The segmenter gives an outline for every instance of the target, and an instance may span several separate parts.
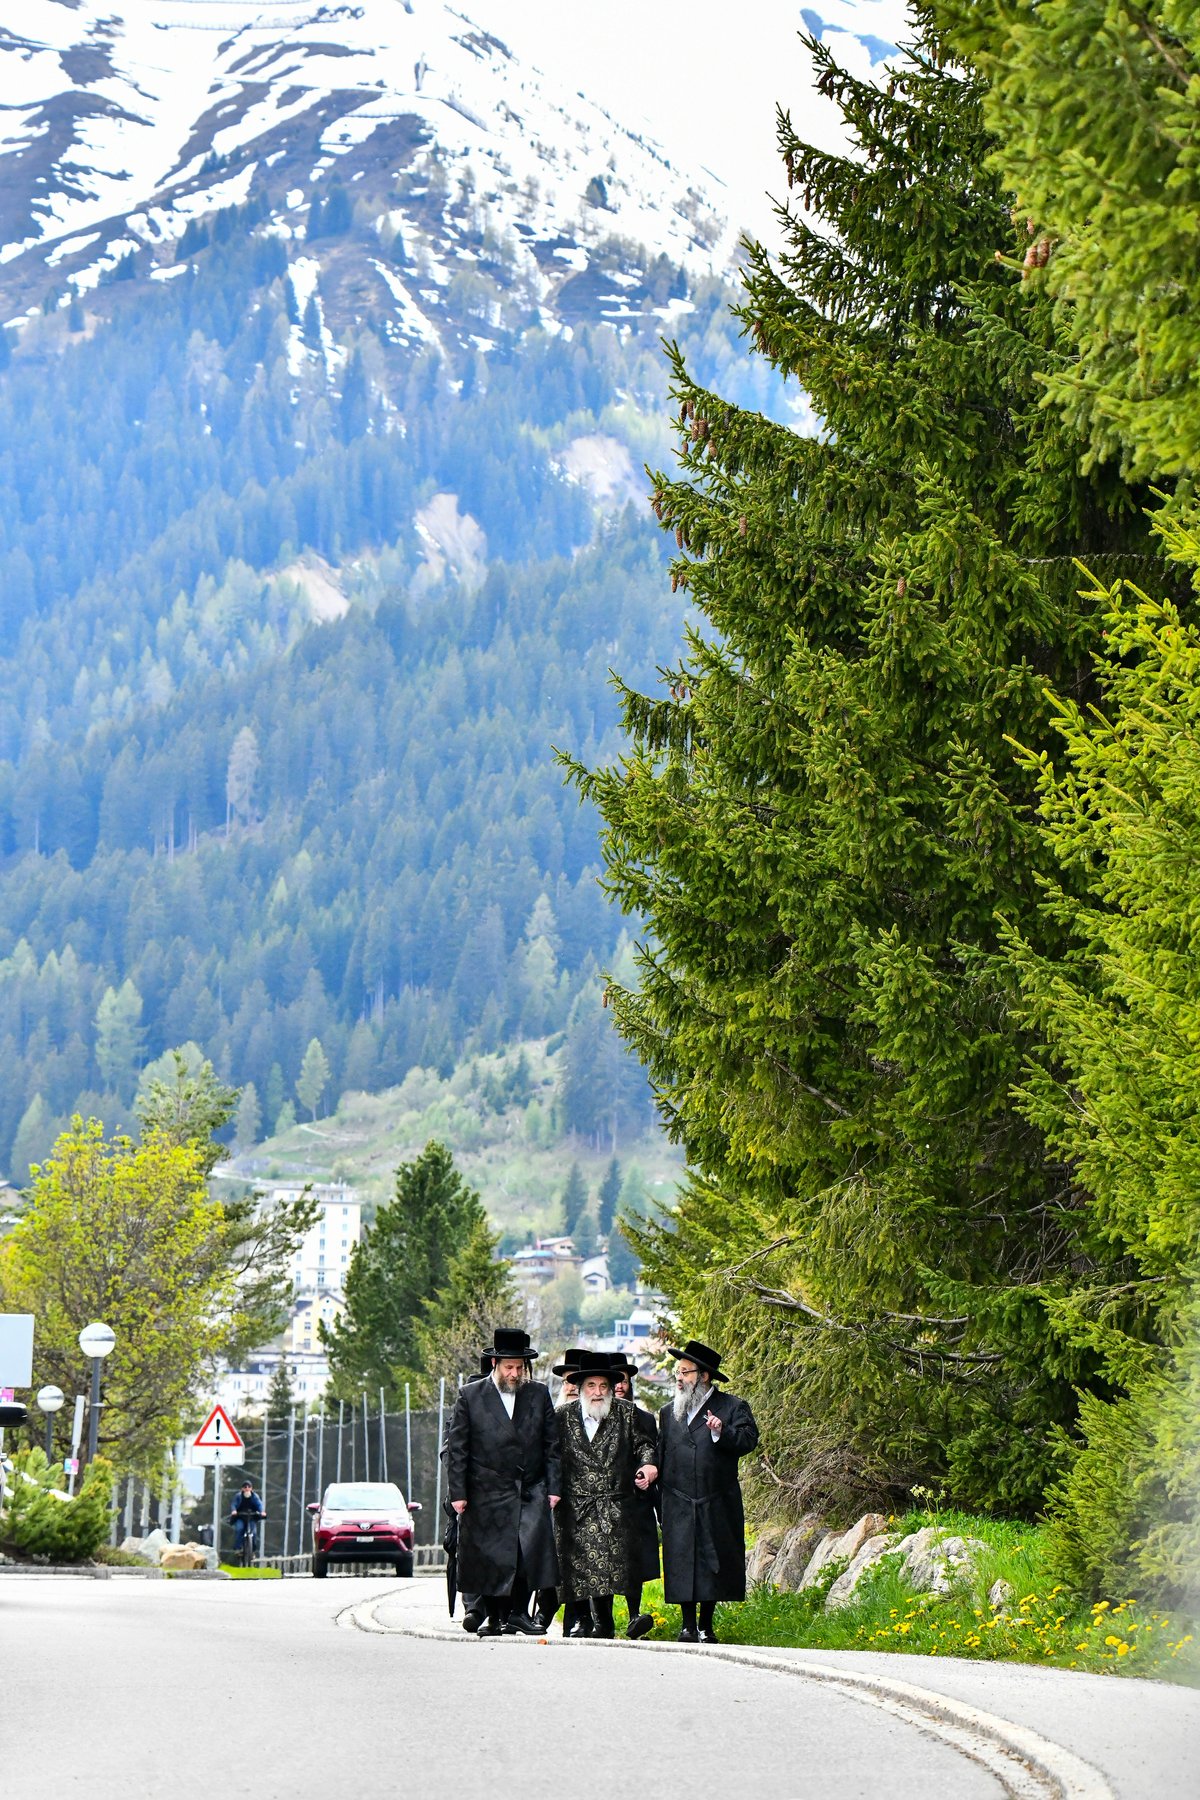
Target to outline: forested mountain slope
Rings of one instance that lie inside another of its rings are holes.
[[[644,505],[643,461],[662,450],[663,330],[679,335],[714,380],[739,381],[722,221],[697,188],[579,97],[557,101],[499,45],[439,7],[384,9],[426,23],[441,48],[418,77],[363,37],[364,9],[275,9],[292,34],[263,37],[263,8],[153,4],[128,18],[159,27],[157,76],[132,25],[44,0],[0,38],[0,80],[28,114],[0,151],[10,240],[0,262],[0,730],[0,1168],[19,1181],[73,1108],[126,1118],[141,1064],[192,1039],[237,1083],[253,1082],[270,1130],[316,1036],[330,1069],[322,1108],[347,1087],[382,1089],[417,1063],[448,1069],[461,1054],[560,1029],[618,947],[622,923],[597,890],[596,819],[560,786],[552,745],[603,757],[616,749],[608,667],[646,678],[677,637],[679,612]],[[178,22],[242,17],[240,50],[209,44],[217,86],[173,163],[164,156]],[[137,87],[146,119],[122,126],[126,182],[96,122],[132,110]],[[769,377],[751,372],[746,402],[779,405]],[[323,79],[344,30],[343,86]]]

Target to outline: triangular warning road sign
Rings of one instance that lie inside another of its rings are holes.
[[[227,1451],[234,1452],[245,1449],[244,1442],[222,1405],[217,1404],[213,1408],[199,1431],[192,1440],[194,1449]]]

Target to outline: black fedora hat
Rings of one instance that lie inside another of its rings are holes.
[[[626,1375],[631,1381],[637,1379],[639,1372],[638,1365],[622,1351],[611,1355],[611,1366],[614,1377],[618,1379]]]
[[[706,1345],[696,1340],[689,1340],[682,1348],[668,1348],[668,1355],[675,1360],[686,1359],[691,1360],[715,1382],[728,1379],[720,1370],[721,1355]]]
[[[574,1380],[579,1361],[584,1352],[581,1347],[570,1347],[564,1352],[562,1361],[552,1365],[552,1373],[557,1376]]]
[[[522,1329],[497,1327],[495,1331],[492,1345],[480,1353],[482,1358],[501,1360],[507,1359],[536,1360],[538,1353],[532,1346],[528,1333]]]
[[[579,1386],[590,1377],[600,1376],[611,1383],[614,1377],[613,1362],[610,1354],[583,1349],[579,1354],[579,1360],[571,1374],[571,1379]]]

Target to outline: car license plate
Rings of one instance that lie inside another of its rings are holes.
[[[371,1543],[375,1542],[373,1533],[357,1534],[357,1541],[361,1543]]]

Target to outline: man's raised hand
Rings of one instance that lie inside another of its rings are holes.
[[[719,1436],[723,1429],[723,1420],[710,1409],[706,1412],[705,1421],[709,1429],[714,1436]]]

